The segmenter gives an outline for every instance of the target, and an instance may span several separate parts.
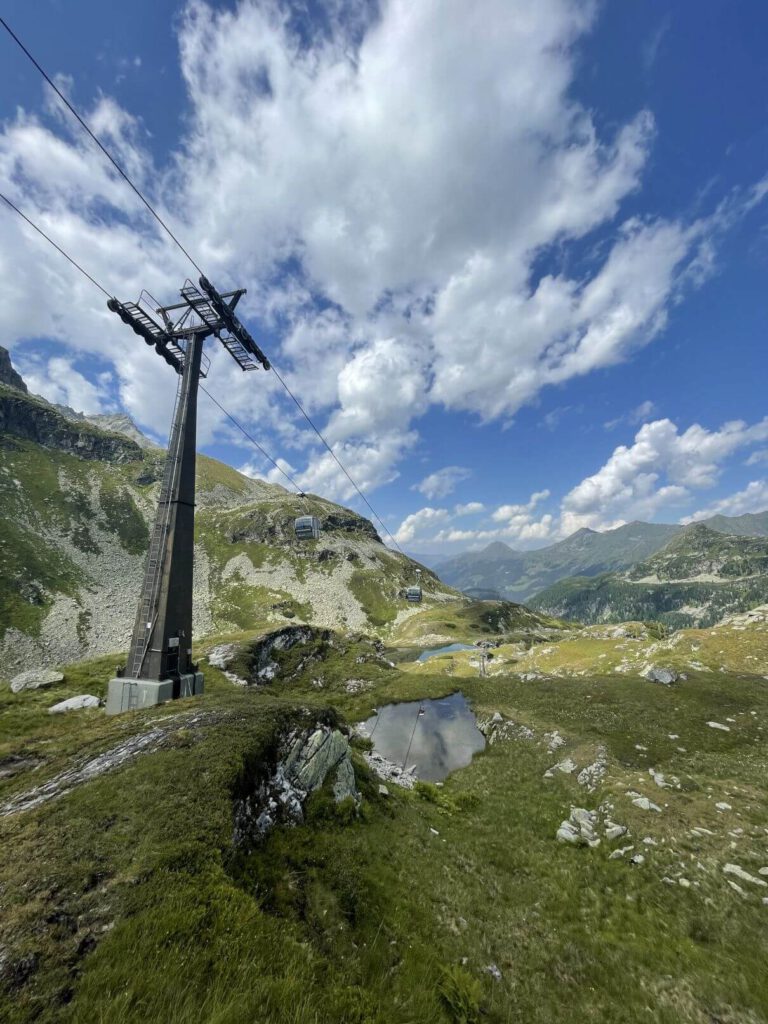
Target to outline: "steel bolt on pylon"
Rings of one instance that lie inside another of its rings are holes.
[[[244,289],[221,296],[204,277],[200,279],[201,292],[188,281],[181,291],[183,303],[163,308],[154,303],[154,311],[162,316],[164,327],[154,320],[140,305],[110,300],[109,307],[176,369],[179,379],[171,435],[127,664],[108,685],[106,713],[114,714],[204,692],[204,678],[192,661],[193,572],[197,401],[200,377],[207,375],[207,361],[202,353],[205,339],[214,334],[244,370],[256,369],[259,363],[268,370],[268,361],[233,312]],[[175,325],[171,322],[170,311],[183,310]]]

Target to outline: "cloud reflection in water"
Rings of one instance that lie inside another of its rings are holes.
[[[452,771],[469,764],[474,754],[485,748],[485,739],[477,727],[475,717],[462,693],[458,692],[445,698],[387,705],[379,709],[379,713],[365,721],[365,734],[372,735],[376,752],[402,767],[413,732],[407,767],[415,765],[415,773],[419,779],[426,781],[440,781]],[[425,713],[417,718],[420,707]]]

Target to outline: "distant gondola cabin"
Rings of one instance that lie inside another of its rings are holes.
[[[302,540],[315,540],[319,539],[321,531],[320,521],[316,516],[305,515],[295,519],[294,528],[297,539]]]
[[[412,586],[407,588],[406,593],[406,599],[411,602],[421,602],[422,598],[422,590],[420,586]]]

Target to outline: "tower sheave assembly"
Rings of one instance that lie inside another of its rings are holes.
[[[244,371],[269,367],[269,362],[233,312],[245,289],[221,294],[202,276],[199,290],[188,280],[181,290],[182,303],[162,308],[144,291],[136,304],[110,299],[107,306],[147,342],[178,374],[176,401],[167,456],[127,663],[109,683],[106,710],[111,715],[203,692],[204,678],[192,661],[192,619],[197,398],[200,378],[208,374],[209,361],[202,351],[205,340],[212,335],[218,339]],[[147,307],[162,318],[162,324],[151,315]]]

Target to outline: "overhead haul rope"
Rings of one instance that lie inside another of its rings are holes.
[[[85,120],[11,28],[5,19],[0,16],[0,23],[9,35],[65,105],[83,129],[99,148],[171,239],[199,273],[203,276],[203,271],[120,164],[95,134]],[[375,518],[400,554],[407,557],[397,541],[335,452],[285,381],[270,359],[272,370],[286,392]]]
[[[34,66],[85,131],[96,144],[113,166],[174,242],[195,267],[202,276],[203,272],[168,226],[134,183],[123,168],[95,134],[84,119],[66,96],[55,83],[8,24],[6,20],[0,16],[0,23],[14,41]]]
[[[110,299],[112,295],[87,271],[47,234],[25,214],[6,196],[0,191],[0,199],[42,237],[89,281],[105,295]],[[296,489],[297,494],[306,500],[306,496],[294,479],[289,475],[269,453],[201,383],[201,389],[224,414],[248,439],[273,466],[279,470],[283,475]]]

